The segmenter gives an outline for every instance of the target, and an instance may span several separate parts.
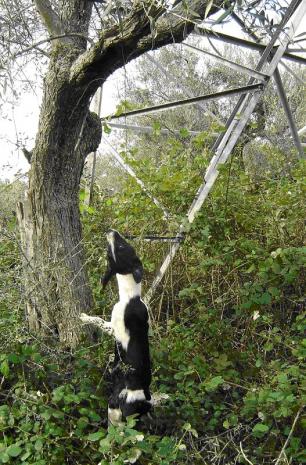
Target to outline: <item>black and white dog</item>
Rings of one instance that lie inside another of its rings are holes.
[[[150,390],[151,376],[151,368],[148,335],[149,328],[147,307],[141,299],[141,281],[143,273],[142,264],[133,247],[115,230],[111,230],[107,233],[108,251],[107,249],[108,266],[102,281],[103,289],[112,277],[116,275],[119,291],[119,300],[113,308],[110,322],[106,322],[98,317],[91,317],[82,313],[81,318],[84,323],[93,323],[109,334],[113,334],[115,338],[115,356],[113,368],[111,374],[112,392],[109,399],[108,413],[109,421],[113,424],[118,424],[122,419],[132,414],[143,415],[149,411],[152,405]]]

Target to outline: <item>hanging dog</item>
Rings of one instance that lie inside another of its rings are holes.
[[[151,395],[149,389],[151,381],[151,367],[149,349],[148,332],[149,328],[147,307],[141,299],[141,283],[143,272],[142,264],[133,247],[115,230],[110,230],[107,234],[108,247],[107,252],[108,266],[102,281],[104,289],[111,278],[116,275],[119,292],[119,300],[113,307],[110,323],[105,321],[99,317],[92,317],[82,313],[81,318],[84,323],[92,323],[98,326],[104,331],[115,336],[115,357],[111,375],[112,392],[109,399],[108,412],[109,421],[113,424],[117,424],[124,418],[133,414],[140,416],[146,414],[152,406]]]

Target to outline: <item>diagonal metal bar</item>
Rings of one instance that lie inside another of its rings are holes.
[[[279,64],[276,68],[274,74],[274,78],[277,88],[278,93],[286,115],[288,120],[290,130],[295,144],[298,152],[299,158],[305,158],[305,153],[303,149],[303,145],[299,137],[299,132],[297,129],[296,125],[286,94],[282,81],[280,73],[278,68],[280,64],[281,65],[300,82],[303,83],[303,80],[292,71],[284,62],[284,60],[280,60]],[[245,26],[244,22],[236,15],[234,17],[241,26],[245,32],[251,36],[255,41],[259,40],[257,36]],[[286,48],[288,49],[286,50],[291,52],[294,50]],[[300,51],[297,48],[296,51]]]
[[[170,218],[170,214],[168,210],[163,206],[159,200],[154,197],[146,187],[143,181],[140,179],[138,177],[134,171],[124,160],[121,156],[116,150],[110,143],[107,139],[103,139],[108,145],[111,151],[111,153],[120,165],[130,176],[134,178],[138,185],[142,188],[143,192],[147,195],[156,206],[163,211],[164,217],[166,219]]]
[[[255,33],[245,25],[244,21],[234,12],[233,11],[231,16],[232,16],[235,21],[241,26],[242,30],[252,38],[255,42],[259,42],[259,39]],[[280,62],[280,65],[284,67],[297,81],[304,85],[306,83],[284,62],[283,58]],[[295,43],[299,42],[299,40],[293,40],[291,41]],[[299,39],[302,41],[306,40],[304,39]]]
[[[282,60],[281,59],[280,65],[284,67],[287,71],[290,74],[299,82],[303,85],[305,85],[306,83],[306,81],[305,81],[299,76]]]
[[[284,110],[287,117],[292,137],[298,151],[299,155],[301,159],[305,158],[305,154],[301,143],[296,125],[286,94],[278,68],[276,68],[274,72],[274,78],[277,88],[278,93]]]
[[[196,52],[207,55],[212,57],[216,60],[222,62],[229,67],[239,72],[255,78],[261,81],[265,81],[267,77],[264,73],[261,73],[250,68],[239,64],[232,61],[223,57],[210,52],[206,50],[201,49],[192,45],[185,43],[183,43],[184,46],[189,48]]]
[[[260,98],[261,94],[258,92],[252,95],[246,95],[236,107],[236,116],[231,115],[227,130],[224,134],[217,147],[215,154],[212,158],[206,172],[204,181],[200,187],[194,200],[187,213],[187,224],[192,223],[214,184],[217,178],[219,173],[218,169],[221,164],[225,163],[232,151],[248,120]],[[260,71],[264,65],[268,63],[275,42],[279,39],[280,44],[277,48],[271,61],[268,66],[267,73],[270,79],[274,73],[279,62],[284,54],[288,44],[293,37],[298,26],[302,20],[306,12],[306,0],[301,1],[294,0],[289,6],[283,19],[261,57],[255,70]],[[148,292],[145,297],[145,301],[149,303],[157,287],[161,281],[179,248],[180,242],[173,244]],[[288,31],[283,31],[285,25],[290,18],[294,11],[294,16]],[[186,224],[182,223],[178,235],[181,237],[186,232]]]
[[[302,134],[306,133],[306,126],[304,126],[304,127],[298,130],[298,134],[300,135],[304,135]]]
[[[176,101],[158,105],[141,109],[134,110],[122,113],[119,115],[111,115],[101,118],[102,121],[112,120],[117,119],[122,117],[135,116],[159,112],[183,106],[192,104],[203,101],[208,101],[236,95],[246,94],[250,92],[255,92],[263,89],[263,83],[259,83],[230,89],[215,93],[207,94],[196,97]]]
[[[204,37],[207,36],[217,40],[248,48],[253,50],[262,51],[264,50],[266,46],[262,44],[257,43],[225,34],[220,32],[213,31],[205,28],[198,27],[195,33],[198,37],[199,35]],[[288,60],[302,64],[306,65],[306,58],[302,57],[285,52],[283,55],[283,58]]]

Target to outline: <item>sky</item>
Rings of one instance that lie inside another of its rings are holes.
[[[24,146],[30,151],[34,145],[35,135],[37,130],[40,104],[42,97],[41,80],[37,74],[34,89],[26,86],[21,90],[19,100],[13,104],[9,103],[3,104],[0,119],[0,180],[12,181],[28,171],[29,167],[20,147]],[[102,109],[101,116],[109,115],[113,113],[120,99],[123,71],[118,69],[106,82],[103,87]],[[213,29],[220,30],[228,34],[239,37],[245,37],[239,26],[233,20],[223,26],[219,25]],[[30,63],[22,73],[33,76],[35,72],[34,66]],[[132,61],[126,68],[126,73],[133,73],[134,66]],[[203,44],[207,45],[206,39],[203,39]],[[220,48],[220,41],[216,44]]]
[[[38,82],[35,88],[35,93],[29,89],[29,91],[24,91],[18,101],[18,103],[13,105],[10,103],[3,105],[3,110],[0,117],[0,179],[10,181],[28,171],[29,165],[20,148],[24,145],[29,151],[33,148],[38,125],[39,111],[42,98],[42,91]],[[104,84],[102,104],[102,114],[111,114],[115,109],[118,102],[118,93],[117,86],[121,81],[119,72],[115,74]],[[31,75],[31,69],[30,65],[26,71]]]

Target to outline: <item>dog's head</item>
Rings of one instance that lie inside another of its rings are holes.
[[[134,249],[116,230],[109,230],[106,235],[108,244],[107,253],[108,267],[102,280],[102,284],[104,288],[115,273],[126,275],[127,274],[132,274],[136,283],[140,283],[143,275],[143,268],[140,259],[138,258]]]

